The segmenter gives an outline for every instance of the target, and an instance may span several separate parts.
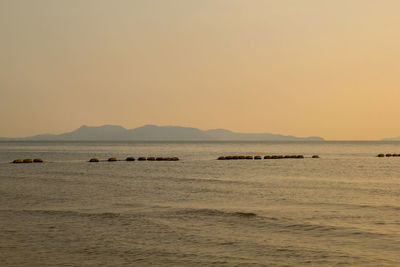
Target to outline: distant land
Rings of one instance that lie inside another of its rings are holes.
[[[385,138],[380,141],[400,141],[400,135],[399,137]]]
[[[165,126],[147,125],[132,129],[125,129],[124,127],[113,125],[98,126],[94,127],[84,125],[79,128],[71,132],[56,135],[54,134],[45,134],[21,138],[0,138],[3,141],[323,141],[324,139],[320,137],[304,137],[286,136],[278,134],[262,133],[238,133],[228,130],[223,129],[201,130],[196,128],[175,126]]]

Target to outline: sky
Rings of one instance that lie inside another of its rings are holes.
[[[320,136],[330,140],[373,140],[400,135],[399,111],[400,89],[400,1],[396,0],[205,0],[34,0],[0,0],[0,137],[19,137],[47,133],[61,133],[74,130],[82,125],[97,126],[106,124],[121,125],[129,130],[146,124],[187,126],[203,129],[224,128],[239,132],[270,133],[300,136]]]

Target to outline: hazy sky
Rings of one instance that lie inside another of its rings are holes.
[[[92,125],[115,124],[133,128],[147,124],[191,126],[202,129],[223,128],[241,132],[265,132],[305,136],[316,135],[331,139],[378,139],[386,137],[400,136],[400,14],[400,0],[273,0],[141,0],[84,0],[0,0],[0,136],[25,136],[43,133],[59,133],[73,130],[83,124]]]

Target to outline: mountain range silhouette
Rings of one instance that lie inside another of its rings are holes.
[[[61,134],[44,134],[21,138],[2,138],[2,140],[15,140],[38,141],[323,141],[323,138],[314,136],[308,137],[303,137],[287,136],[278,134],[264,133],[239,133],[223,129],[201,130],[196,128],[176,126],[165,126],[147,125],[132,129],[125,129],[124,127],[115,125],[91,126],[84,125],[74,131]]]

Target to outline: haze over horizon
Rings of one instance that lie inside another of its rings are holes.
[[[175,125],[207,129],[221,128],[244,133],[271,133],[299,136],[320,136],[328,140],[372,140],[400,136],[400,126],[397,122],[397,101],[400,97],[399,83],[400,35],[398,30],[400,2],[393,0],[378,1],[366,0],[333,1],[323,0],[294,1],[288,0],[275,1],[205,0],[199,1],[177,0],[164,1],[92,0],[83,1],[21,0],[2,0],[0,4],[0,137],[21,137],[47,133],[57,134],[73,130],[82,125],[98,126],[107,124],[120,125],[129,129],[149,124],[164,125]]]

